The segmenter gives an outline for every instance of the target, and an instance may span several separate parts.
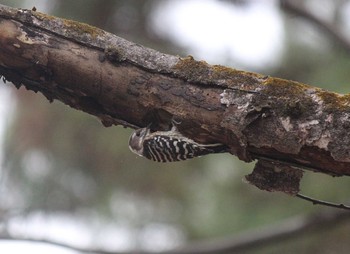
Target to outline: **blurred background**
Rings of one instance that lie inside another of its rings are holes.
[[[17,91],[12,84],[0,85],[0,238],[22,238],[41,239],[87,249],[98,249],[110,251],[133,251],[138,250],[163,251],[195,242],[206,242],[221,238],[255,234],[272,225],[279,225],[292,218],[313,218],[324,212],[332,213],[334,209],[319,206],[279,193],[264,192],[242,181],[245,175],[250,173],[255,163],[247,164],[228,154],[212,155],[183,162],[160,164],[142,158],[128,151],[128,139],[132,130],[119,127],[106,128],[94,117],[68,107],[57,101],[50,104],[43,96],[21,88]],[[341,93],[349,93],[350,48],[330,32],[321,28],[322,23],[330,25],[332,31],[350,42],[350,0],[294,0],[293,4],[312,14],[321,24],[307,17],[302,17],[276,0],[165,0],[161,1],[113,0],[40,0],[0,0],[0,4],[30,9],[35,6],[38,11],[94,25],[126,39],[163,52],[183,56],[192,55],[195,59],[278,77],[295,80]],[[339,224],[335,223],[325,229],[314,231],[246,250],[244,253],[316,253],[350,253],[350,219]],[[302,192],[315,198],[338,202],[349,202],[350,178],[338,178],[306,172],[302,185]],[[0,253],[23,253],[39,245],[34,243],[21,244],[17,241],[0,241]],[[78,253],[51,247],[49,253]],[[41,245],[36,253],[48,253]]]

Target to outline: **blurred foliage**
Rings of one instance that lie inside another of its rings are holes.
[[[253,164],[244,164],[228,154],[212,155],[190,161],[167,164],[154,163],[132,154],[128,148],[128,137],[132,131],[118,127],[105,128],[94,117],[72,109],[56,101],[51,104],[41,95],[21,89],[15,92],[17,104],[12,126],[6,131],[5,158],[2,176],[6,178],[7,189],[0,194],[0,200],[11,197],[17,201],[10,206],[24,216],[37,211],[49,213],[62,212],[80,216],[80,211],[91,210],[110,221],[130,221],[138,230],[150,223],[164,223],[179,228],[188,241],[196,239],[206,239],[238,233],[280,221],[294,215],[318,212],[320,208],[280,193],[266,193],[242,182],[242,178],[252,170]],[[109,31],[127,39],[167,53],[183,55],[192,53],[180,48],[167,39],[156,36],[149,22],[152,11],[160,1],[149,0],[145,1],[99,1],[95,0],[61,1],[48,1],[51,14],[88,23]],[[284,57],[277,69],[261,69],[260,72],[276,76],[305,82],[331,90],[346,93],[350,76],[349,72],[350,58],[343,50],[333,46],[326,36],[318,35],[318,40],[306,43],[304,38],[300,40],[297,28],[306,24],[286,15],[284,19],[287,39]],[[345,253],[350,250],[348,242],[349,224],[328,232],[313,234],[309,237],[281,243],[248,253],[279,253],[283,249],[284,253],[307,252],[330,253],[333,249],[337,253]],[[346,200],[350,189],[349,180],[345,178],[333,178],[308,172],[303,180],[303,191],[318,198],[340,202]],[[17,7],[29,2],[10,0],[1,3]],[[239,8],[240,4],[233,2],[233,7]]]

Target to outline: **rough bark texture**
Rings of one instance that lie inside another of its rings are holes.
[[[196,61],[191,57],[182,58],[161,53],[130,42],[89,25],[45,15],[36,11],[14,9],[0,5],[0,75],[17,86],[24,85],[27,89],[44,94],[50,101],[57,99],[72,107],[97,116],[106,127],[119,124],[133,128],[142,127],[152,123],[153,130],[168,129],[173,119],[180,123],[178,127],[183,134],[197,141],[205,143],[220,142],[228,146],[231,153],[246,161],[258,158],[263,161],[264,168],[280,168],[274,171],[278,174],[281,169],[278,165],[283,163],[293,169],[297,167],[335,175],[350,175],[350,106],[349,95],[341,95],[296,82],[276,78]]]

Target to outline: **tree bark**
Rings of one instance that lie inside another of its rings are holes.
[[[228,146],[230,153],[245,161],[260,160],[256,167],[259,173],[247,179],[255,184],[263,178],[278,174],[282,171],[287,173],[275,181],[279,186],[291,178],[296,179],[296,185],[289,190],[281,190],[293,194],[298,191],[297,183],[301,177],[299,169],[309,169],[337,176],[350,175],[350,103],[349,96],[330,92],[301,83],[238,70],[218,65],[210,65],[203,61],[196,61],[190,56],[185,58],[164,54],[128,41],[99,29],[88,25],[47,15],[39,12],[0,6],[0,74],[4,79],[12,82],[17,88],[23,85],[29,90],[42,93],[50,102],[56,99],[74,108],[97,116],[105,126],[118,125],[135,128],[142,127],[152,123],[152,130],[168,130],[173,119],[179,123],[178,128],[182,134],[202,143],[222,143]],[[261,189],[280,190],[271,185]],[[261,172],[267,169],[272,172],[266,174]],[[268,184],[264,178],[262,185]]]

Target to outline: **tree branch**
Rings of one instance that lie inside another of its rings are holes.
[[[281,0],[281,5],[284,10],[290,13],[295,14],[303,18],[311,23],[312,23],[328,34],[328,35],[348,52],[350,52],[350,41],[342,33],[336,26],[331,23],[321,19],[311,12],[303,8],[299,5],[294,2],[296,1],[286,0]]]
[[[259,230],[252,231],[236,236],[210,242],[201,242],[191,245],[181,250],[184,252],[177,252],[183,254],[189,253],[198,254],[208,254],[212,253],[219,254],[227,254],[246,251],[258,248],[266,247],[270,244],[280,243],[284,241],[299,237],[303,235],[321,231],[324,228],[334,227],[340,223],[349,219],[350,219],[350,213],[347,211],[332,211],[310,216],[302,216],[289,219],[286,220],[281,223],[263,228]]]
[[[23,84],[27,89],[42,93],[50,101],[57,99],[70,106],[96,116],[107,126],[120,124],[124,126],[135,128],[152,123],[153,130],[165,130],[169,128],[172,120],[182,123],[177,126],[182,134],[201,143],[222,143],[228,145],[230,153],[247,162],[257,158],[263,158],[265,167],[269,162],[272,168],[276,168],[282,162],[333,175],[350,175],[350,137],[349,133],[350,111],[350,96],[330,92],[297,82],[275,78],[216,65],[210,65],[202,61],[195,61],[192,57],[182,58],[161,53],[130,42],[94,27],[88,25],[43,14],[35,11],[16,9],[0,6],[0,74],[19,88]]]
[[[66,244],[50,240],[42,239],[38,239],[26,237],[15,237],[8,235],[0,235],[0,239],[2,240],[15,241],[22,241],[35,243],[39,243],[46,244],[58,247],[60,247],[72,250],[83,253],[100,254],[131,254],[131,252],[112,252],[94,249],[82,248],[76,247],[72,245],[68,244]],[[143,252],[139,253],[142,254]]]
[[[350,210],[350,206],[345,205],[341,203],[339,204],[329,202],[321,200],[319,200],[300,194],[296,194],[295,196],[299,198],[310,202],[315,205],[321,205],[335,208],[347,210]]]
[[[350,212],[337,211],[325,212],[310,216],[302,216],[289,219],[275,225],[269,226],[258,230],[250,231],[240,235],[216,240],[194,243],[184,247],[156,253],[163,254],[226,254],[246,251],[258,248],[266,247],[277,242],[281,243],[285,241],[299,237],[314,232],[318,232],[325,228],[329,229],[336,226],[340,223],[350,219]],[[84,253],[109,254],[127,254],[136,253],[135,251],[124,251],[120,252],[116,251],[106,251],[97,249],[81,248],[75,247],[71,245],[43,239],[26,238],[10,236],[6,234],[0,234],[0,239],[3,240],[26,241],[49,244],[70,249]],[[136,252],[140,254],[150,254],[155,252],[141,251]]]

